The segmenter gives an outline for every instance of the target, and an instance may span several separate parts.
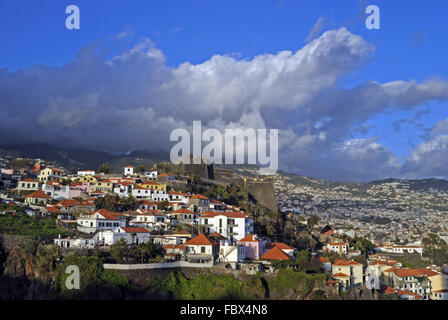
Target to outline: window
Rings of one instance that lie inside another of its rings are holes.
[[[203,246],[202,248],[201,246],[201,253],[205,253],[206,249],[207,248]]]

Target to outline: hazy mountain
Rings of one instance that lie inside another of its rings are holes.
[[[113,170],[119,172],[126,165],[133,165],[146,164],[148,167],[158,161],[165,161],[169,160],[169,153],[162,150],[148,151],[136,151],[126,154],[113,154],[106,151],[102,151],[60,147],[43,143],[26,143],[28,144],[6,145],[0,146],[0,157],[15,158],[20,157],[25,158],[40,159],[59,165],[72,171],[91,169],[96,170],[103,162],[109,162],[112,166]]]

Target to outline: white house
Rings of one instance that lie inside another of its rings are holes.
[[[153,190],[145,188],[134,188],[132,191],[132,195],[137,199],[143,199],[150,200],[158,202],[163,201],[169,201],[169,196],[165,191],[161,190]]]
[[[22,191],[36,191],[39,189],[39,185],[38,181],[31,179],[26,179],[19,181],[17,185],[17,190]]]
[[[132,192],[134,185],[134,183],[130,182],[121,181],[114,185],[114,187],[113,192],[117,194],[122,198],[128,197]]]
[[[124,176],[130,176],[134,175],[134,167],[129,165],[130,166],[125,166],[124,169]]]
[[[322,248],[325,250],[335,252],[339,254],[346,254],[348,251],[348,244],[346,243],[340,242],[342,243],[329,243],[325,246]]]
[[[126,227],[126,218],[119,213],[109,211],[105,209],[101,209],[94,212],[88,217],[81,217],[77,219],[77,229],[82,232],[87,233],[93,233],[99,230],[111,230],[115,228],[122,227]]]
[[[54,244],[60,247],[67,248],[85,248],[90,249],[94,248],[97,243],[97,242],[94,238],[90,239],[72,238],[63,238],[59,237],[59,238],[54,239]]]
[[[139,201],[139,209],[144,209],[142,210],[148,209],[157,210],[158,208],[158,203],[156,202],[151,201],[147,200],[143,200]]]
[[[189,199],[191,196],[191,195],[187,193],[183,193],[174,191],[169,191],[171,192],[168,192],[170,202],[177,202],[188,203]]]
[[[53,180],[53,181],[42,184],[42,191],[56,200],[70,199],[70,186],[68,185],[62,185],[59,181],[55,180]]]
[[[91,170],[85,170],[83,171],[78,171],[77,174],[78,176],[83,177],[88,175],[95,176],[96,172],[95,174],[95,171]]]
[[[167,220],[167,216],[161,213],[161,211],[156,209],[139,209],[136,211],[137,215],[136,214],[135,219],[131,221],[131,223],[146,224],[165,224]]]
[[[156,180],[157,178],[157,170],[147,170],[149,171],[144,172],[143,176],[151,180]]]
[[[138,227],[121,227],[111,230],[100,231],[95,237],[97,242],[101,245],[111,245],[123,238],[128,244],[136,244],[136,245],[148,242],[150,239],[150,232],[146,228]]]
[[[201,214],[198,219],[199,220],[199,224],[205,227],[205,233],[211,233],[216,232],[225,237],[230,239],[231,241],[235,240],[239,240],[243,238],[248,234],[253,232],[253,218],[249,217],[241,212],[215,212],[209,211]]]
[[[219,252],[219,243],[215,240],[206,236],[206,235],[202,233],[194,238],[184,243],[185,249],[185,259],[190,262],[199,263],[212,263],[218,258]]]

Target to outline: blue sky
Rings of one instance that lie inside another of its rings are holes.
[[[176,68],[182,63],[201,64],[217,54],[227,54],[239,59],[251,59],[256,56],[266,54],[275,54],[283,50],[297,51],[305,45],[305,40],[318,19],[322,18],[323,26],[316,38],[325,31],[346,27],[350,33],[361,36],[365,41],[375,46],[373,60],[363,66],[338,78],[340,87],[349,89],[370,81],[381,83],[399,80],[408,81],[415,80],[419,83],[433,77],[448,78],[448,66],[445,58],[448,47],[448,37],[444,34],[448,28],[448,2],[440,0],[416,1],[355,0],[333,1],[289,1],[161,1],[135,0],[131,1],[81,0],[65,1],[55,0],[29,1],[17,0],[0,2],[0,68],[7,68],[10,73],[36,65],[62,67],[75,61],[79,50],[96,42],[109,50],[106,56],[110,58],[132,48],[139,39],[147,36],[164,55],[166,66]],[[376,137],[378,143],[387,148],[402,161],[410,155],[410,151],[424,141],[430,129],[438,122],[448,118],[448,101],[428,100],[411,108],[379,112],[362,121],[363,127],[369,127],[368,131],[352,130],[344,139]],[[367,15],[362,11],[369,4],[376,4],[381,9],[381,30],[367,30],[363,24]],[[78,5],[81,12],[81,30],[70,31],[65,28],[65,7],[70,4]],[[117,35],[125,31],[129,36],[117,41]]]

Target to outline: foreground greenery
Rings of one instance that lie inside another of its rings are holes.
[[[3,215],[0,215],[0,233],[7,234],[19,235],[28,236],[34,238],[56,238],[59,234],[64,235],[66,231],[56,226],[56,219],[51,217],[31,217],[24,214],[10,215],[12,214],[7,214]]]

